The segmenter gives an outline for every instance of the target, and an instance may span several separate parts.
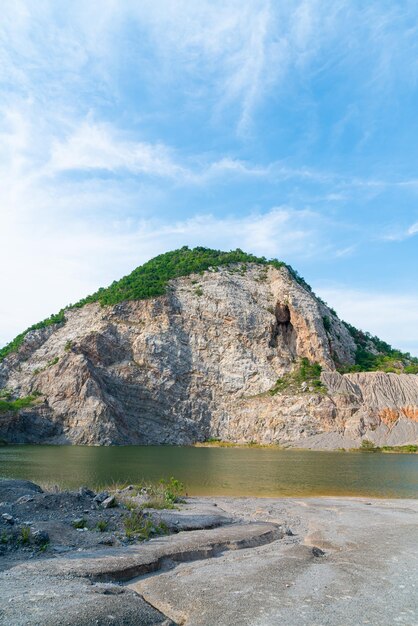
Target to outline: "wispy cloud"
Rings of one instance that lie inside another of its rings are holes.
[[[341,265],[347,256],[353,264],[365,240],[396,221],[395,207],[406,206],[400,226],[384,232],[387,239],[407,240],[417,234],[416,197],[418,182],[413,178],[416,86],[418,78],[417,8],[414,3],[353,2],[349,0],[247,0],[141,0],[74,0],[70,3],[22,0],[3,2],[0,24],[0,263],[8,270],[3,289],[13,295],[0,308],[6,335],[115,278],[156,253],[183,243],[245,248],[261,254],[310,259],[329,257]],[[391,131],[395,110],[404,120],[405,105],[411,116]],[[380,197],[386,209],[376,218]],[[33,279],[27,282],[28,267],[32,267]],[[34,303],[30,312],[24,304],[27,299]],[[377,135],[374,151],[366,152]],[[27,295],[18,294],[23,283]]]
[[[178,179],[189,176],[187,170],[178,164],[175,156],[166,145],[134,141],[121,137],[111,125],[84,122],[75,128],[74,132],[65,141],[54,141],[51,150],[51,155],[48,167],[52,173],[69,170],[104,170],[114,172],[127,171],[137,174],[154,175],[166,178]]]
[[[385,241],[396,241],[400,242],[410,238],[418,234],[418,222],[416,222],[407,227],[403,227],[399,225],[392,226],[385,231],[381,236],[381,239]]]
[[[411,236],[418,234],[418,222],[417,222],[413,224],[408,228],[407,233],[410,237]]]
[[[208,214],[201,214],[185,220],[139,219],[112,220],[104,224],[98,216],[72,219],[65,213],[47,224],[35,214],[27,215],[23,220],[17,216],[0,232],[0,265],[7,267],[10,259],[14,258],[13,271],[2,276],[2,288],[9,297],[0,304],[0,343],[6,342],[25,327],[47,316],[61,307],[128,273],[136,266],[159,253],[184,245],[203,245],[224,249],[242,248],[259,255],[274,256],[288,260],[290,256],[304,259],[332,253],[332,244],[324,230],[324,220],[320,215],[309,211],[297,211],[288,207],[278,207],[263,213],[256,213],[242,217],[236,214],[221,218]],[[27,280],[29,267],[31,279]],[[14,307],[7,306],[10,301]],[[49,200],[54,204],[54,197]]]

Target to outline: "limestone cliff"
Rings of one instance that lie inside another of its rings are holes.
[[[356,344],[345,326],[330,309],[294,278],[287,268],[249,263],[244,266],[227,266],[171,280],[164,295],[145,300],[128,300],[104,307],[97,302],[64,311],[65,323],[55,324],[29,332],[16,352],[10,353],[0,364],[0,387],[12,390],[14,397],[38,396],[30,406],[19,410],[0,413],[0,438],[10,442],[36,442],[90,444],[131,444],[190,443],[214,437],[239,442],[253,441],[325,448],[359,445],[363,437],[381,444],[416,443],[418,438],[418,376],[376,373],[338,374],[336,364],[354,364]],[[269,393],[278,379],[292,371],[303,357],[322,366],[322,389],[318,390],[306,384],[296,389],[291,387],[273,395]]]

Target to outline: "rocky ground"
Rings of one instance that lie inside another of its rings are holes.
[[[183,503],[172,504],[167,497],[168,485],[157,494],[133,486],[110,493],[96,494],[83,487],[76,493],[45,492],[29,481],[3,480],[0,484],[0,624],[17,626],[41,624],[47,626],[127,625],[248,626],[267,626],[275,624],[341,626],[349,624],[395,625],[417,626],[418,622],[418,532],[416,500],[370,500],[355,498],[258,499],[254,498],[189,498]],[[161,506],[175,506],[170,509],[145,508],[157,503]],[[167,502],[161,503],[162,493]]]
[[[43,559],[77,551],[102,548],[106,546],[120,547],[128,546],[159,535],[226,524],[230,520],[212,507],[209,513],[203,510],[193,515],[185,515],[179,509],[178,497],[168,483],[157,487],[130,485],[122,489],[115,488],[97,493],[83,486],[77,492],[59,491],[57,487],[45,491],[39,486],[26,480],[2,479],[0,485],[0,571],[26,559]]]

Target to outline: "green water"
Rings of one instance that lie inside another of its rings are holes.
[[[355,452],[351,453],[283,450],[264,448],[203,448],[164,446],[91,447],[71,446],[0,446],[0,477],[26,478],[37,482],[58,484],[63,487],[74,488],[83,484],[97,487],[114,482],[138,483],[141,479],[152,480],[173,476],[184,482],[189,495],[283,496],[315,496],[319,495],[418,498],[418,455]]]

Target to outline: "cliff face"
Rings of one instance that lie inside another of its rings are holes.
[[[359,444],[363,436],[380,444],[415,443],[418,437],[418,376],[374,373],[340,375],[335,370],[335,363],[353,363],[356,346],[347,329],[329,309],[295,281],[286,268],[249,264],[245,267],[224,267],[171,281],[165,295],[148,300],[130,301],[103,307],[96,303],[66,311],[66,323],[29,332],[18,352],[9,355],[0,365],[0,388],[7,388],[20,397],[40,393],[33,406],[16,412],[0,413],[0,438],[10,442],[40,442],[90,444],[191,443],[213,437],[234,441],[276,442],[311,447],[336,447]],[[321,363],[325,388],[316,393],[308,384],[300,389],[288,389],[273,396],[268,393],[280,377],[290,372],[301,357]]]

